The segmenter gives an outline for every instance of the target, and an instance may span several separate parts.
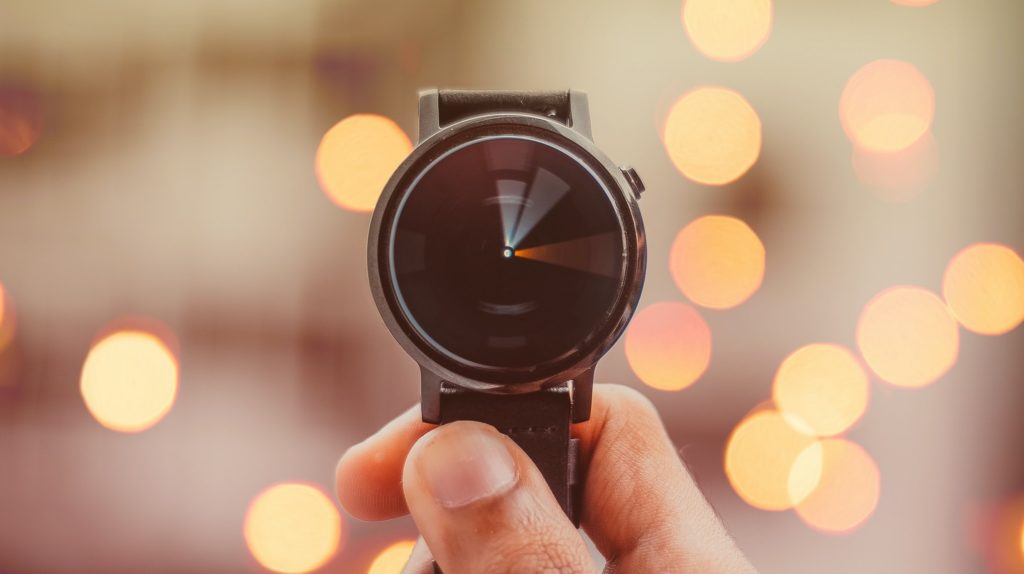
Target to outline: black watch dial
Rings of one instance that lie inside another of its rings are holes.
[[[624,226],[607,185],[570,152],[554,144],[524,136],[501,135],[479,139],[457,146],[426,166],[403,194],[392,222],[388,252],[391,284],[403,317],[430,349],[460,366],[538,374],[586,352],[600,337],[608,337],[607,326],[619,301],[627,265]]]

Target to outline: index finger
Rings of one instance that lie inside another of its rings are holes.
[[[349,513],[363,520],[384,520],[408,514],[401,485],[401,480],[405,458],[417,440],[435,426],[422,421],[420,407],[417,403],[384,426],[373,435],[348,449],[339,460],[335,474],[336,493],[341,503]]]

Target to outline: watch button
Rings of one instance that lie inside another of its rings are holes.
[[[632,167],[624,166],[619,168],[629,184],[634,195],[638,199],[640,199],[642,193],[644,192],[645,188],[643,183],[636,171]]]

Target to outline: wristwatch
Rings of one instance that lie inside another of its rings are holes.
[[[634,169],[617,167],[592,143],[587,96],[578,91],[532,92],[433,90],[420,92],[418,144],[386,184],[372,217],[368,246],[369,278],[375,302],[390,332],[421,367],[422,418],[434,424],[470,419],[490,424],[512,438],[536,463],[566,514],[578,527],[583,474],[578,455],[578,439],[571,438],[570,425],[589,419],[595,364],[620,336],[638,303],[646,267],[646,241],[637,202],[644,187]]]

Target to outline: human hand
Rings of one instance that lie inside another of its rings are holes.
[[[384,520],[410,513],[422,535],[405,570],[406,574],[430,573],[430,552],[446,574],[523,573],[529,572],[588,573],[597,572],[582,538],[558,504],[536,466],[512,440],[486,424],[464,421],[438,426],[422,423],[417,405],[341,456],[336,473],[336,487],[341,504],[353,515],[363,520]],[[581,439],[581,458],[588,469],[584,491],[582,526],[608,562],[606,573],[661,573],[665,572],[738,573],[754,572],[680,460],[652,403],[637,391],[618,385],[595,385],[591,420],[574,426],[573,435]]]

